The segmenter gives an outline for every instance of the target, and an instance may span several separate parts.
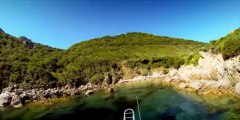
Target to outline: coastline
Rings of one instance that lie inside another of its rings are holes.
[[[238,65],[235,59],[240,59],[240,56],[226,61],[224,61],[221,55],[215,55],[210,53],[204,52],[200,52],[201,57],[199,60],[199,65],[197,66],[190,65],[182,66],[178,69],[170,69],[168,73],[162,75],[162,71],[152,71],[152,75],[142,76],[136,76],[130,79],[121,79],[117,82],[108,82],[111,81],[107,79],[102,82],[104,83],[97,85],[90,83],[76,87],[71,87],[70,85],[60,86],[62,87],[44,89],[42,88],[38,89],[34,89],[24,90],[16,86],[8,87],[3,89],[0,95],[0,106],[12,106],[16,108],[20,108],[26,103],[33,101],[46,100],[54,98],[58,98],[77,95],[81,94],[90,95],[95,93],[93,92],[100,89],[104,89],[106,92],[110,93],[114,92],[114,87],[121,86],[132,83],[134,84],[136,83],[148,81],[152,82],[156,81],[161,83],[161,85],[171,87],[177,91],[183,91],[192,93],[196,93],[200,95],[215,95],[219,96],[228,95],[232,96],[239,97],[238,93],[240,84],[238,81],[234,82],[232,78],[240,76],[234,71],[238,71],[238,68],[233,69],[233,66],[238,66]]]
[[[21,90],[22,94],[16,94],[16,90],[14,91],[6,91],[0,95],[5,94],[10,94],[12,99],[4,102],[8,102],[8,104],[4,104],[1,106],[11,106],[15,108],[20,108],[24,106],[26,104],[33,102],[44,105],[49,105],[57,103],[59,101],[68,99],[68,96],[72,96],[81,94],[90,95],[90,94],[85,94],[90,90],[92,95],[93,93],[94,95],[94,91],[102,89],[108,93],[110,88],[114,89],[115,87],[119,87],[133,85],[137,86],[141,85],[137,83],[141,83],[145,85],[149,83],[152,84],[156,84],[168,87],[170,87],[175,90],[180,92],[187,93],[195,93],[199,95],[208,96],[208,95],[227,96],[237,96],[232,88],[231,89],[221,88],[211,88],[207,87],[198,90],[188,87],[185,88],[180,86],[184,83],[177,80],[171,79],[166,75],[160,75],[160,73],[157,77],[156,72],[154,75],[150,76],[138,76],[138,78],[145,78],[143,79],[136,79],[136,77],[132,79],[124,80],[120,80],[118,83],[109,85],[94,85],[90,83],[86,84],[88,85],[83,85],[78,88],[70,88],[69,86],[65,86],[60,89],[61,88],[55,88],[44,90],[42,89],[38,90],[34,89],[30,90],[22,91]],[[27,96],[29,96],[29,99],[25,100],[23,104],[22,102],[23,98]],[[16,96],[20,96],[20,98],[16,100]],[[34,97],[34,92],[36,93]],[[38,98],[35,97],[38,95]],[[59,94],[58,96],[56,95]]]

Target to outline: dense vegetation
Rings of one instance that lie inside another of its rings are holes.
[[[216,41],[216,40],[210,42],[210,47],[212,52],[215,53],[221,53],[223,55],[224,59],[227,59],[235,56],[240,54],[240,28],[232,32],[227,35],[228,36],[223,37]]]
[[[196,60],[191,59],[198,54],[198,50],[205,44],[193,41],[154,35],[145,33],[128,33],[115,36],[107,36],[86,41],[79,43],[74,45],[64,52],[63,56],[59,63],[64,67],[57,72],[58,75],[64,75],[61,81],[65,81],[72,80],[76,81],[87,82],[93,80],[96,83],[102,82],[105,77],[110,75],[115,78],[121,78],[125,72],[123,71],[122,67],[125,66],[134,70],[138,73],[142,75],[147,75],[151,69],[159,67],[164,67],[168,68],[171,67],[179,68],[183,64],[187,64],[191,63],[196,64],[197,58],[196,56]]]
[[[53,59],[51,53],[55,53],[60,51],[60,50],[39,44],[35,43],[31,43],[31,41],[24,37],[17,38],[10,35],[4,33],[0,33],[0,86],[4,87],[8,85],[14,84],[18,84],[23,83],[22,85],[45,85],[51,81],[52,81],[56,80],[51,73],[51,72],[55,72],[57,68],[56,66],[52,66],[51,62],[52,62],[56,59]],[[24,84],[27,83],[29,84]],[[28,87],[30,86],[25,86]]]
[[[72,83],[70,84],[77,85],[83,84],[90,82],[97,84],[102,83],[105,77],[109,77],[112,79],[119,79],[123,77],[125,68],[128,68],[134,71],[134,73],[144,75],[150,74],[149,71],[155,68],[162,67],[168,68],[171,67],[179,68],[183,64],[196,64],[199,57],[198,51],[205,44],[194,41],[153,35],[144,33],[130,33],[113,36],[107,36],[78,43],[66,50],[62,50],[31,42],[31,41],[24,37],[17,38],[0,31],[0,88],[10,85],[17,84],[27,87],[32,87],[48,85],[52,86],[60,83],[65,84]]]

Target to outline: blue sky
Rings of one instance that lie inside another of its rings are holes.
[[[6,32],[15,36],[26,36],[36,42],[48,45],[54,47],[66,49],[72,45],[81,41],[103,36],[108,35],[115,35],[130,32],[145,32],[154,34],[202,41],[207,43],[211,40],[220,38],[235,29],[240,27],[240,0],[0,0],[0,27]]]

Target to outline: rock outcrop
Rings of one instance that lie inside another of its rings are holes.
[[[31,48],[35,45],[34,44],[31,40],[31,39],[26,38],[28,37],[22,36],[18,38],[19,40],[20,41],[24,44]]]
[[[180,84],[179,85],[180,88],[191,88],[197,91],[198,91],[207,87],[208,88],[221,89],[233,89],[235,86],[235,92],[240,95],[240,56],[237,56],[233,58],[226,60],[224,60],[221,54],[214,54],[207,52],[199,52],[201,56],[201,57],[198,62],[197,66],[190,65],[186,66],[181,66],[178,70],[174,69],[171,70],[168,74],[168,78],[171,79],[177,80]]]

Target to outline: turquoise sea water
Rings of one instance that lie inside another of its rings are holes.
[[[72,97],[70,99],[52,105],[46,106],[36,105],[32,103],[27,105],[22,108],[18,109],[8,108],[1,108],[0,113],[0,118],[6,120],[31,120],[29,119],[38,120],[123,120],[123,113],[125,109],[130,108],[134,109],[136,118],[138,120],[138,116],[136,96],[138,96],[139,100],[139,104],[141,115],[142,120],[231,120],[236,120],[240,119],[240,103],[238,99],[227,96],[200,96],[193,93],[189,93],[179,92],[171,88],[167,87],[162,87],[158,84],[146,83],[148,84],[122,86],[115,88],[115,92],[112,94],[107,93],[103,90],[100,90],[89,96],[80,95]]]

